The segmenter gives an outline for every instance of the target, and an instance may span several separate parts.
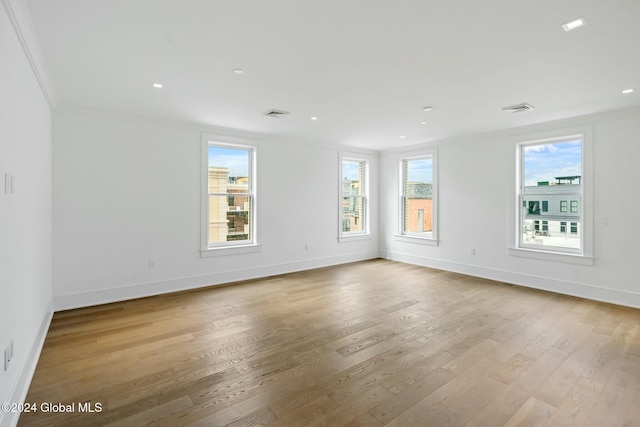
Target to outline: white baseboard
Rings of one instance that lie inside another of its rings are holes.
[[[253,279],[335,265],[372,259],[379,257],[379,251],[369,251],[356,253],[283,263],[196,276],[177,278],[161,281],[142,283],[119,287],[59,296],[54,296],[54,310],[59,311],[103,304],[145,297],[240,281]]]
[[[557,293],[634,308],[640,308],[640,293],[600,287],[581,283],[534,275],[455,262],[430,258],[394,251],[383,251],[380,256],[386,259],[433,268],[465,274],[473,276]]]
[[[53,315],[53,310],[50,308],[45,314],[33,344],[16,382],[10,392],[8,402],[20,403],[25,401],[31,382],[33,378]],[[16,426],[19,419],[20,413],[16,412],[4,412],[0,411],[0,427]]]

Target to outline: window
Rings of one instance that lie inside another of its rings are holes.
[[[403,237],[424,243],[437,244],[437,238],[436,234],[437,226],[436,158],[436,151],[425,151],[414,155],[400,158],[399,166],[400,170],[400,232],[399,237]]]
[[[369,167],[370,161],[367,155],[352,153],[340,153],[339,173],[340,215],[339,241],[352,240],[357,240],[358,237],[369,237],[369,199],[368,195],[369,191]]]
[[[591,233],[586,231],[590,228],[585,226],[585,196],[591,192],[585,193],[585,175],[589,178],[590,167],[585,170],[585,165],[591,165],[585,159],[587,147],[586,140],[590,141],[591,135],[580,134],[573,136],[535,140],[517,144],[517,176],[515,212],[516,224],[515,247],[509,252],[513,255],[524,256],[540,259],[559,260],[583,264],[592,264]],[[545,220],[540,224],[540,212],[545,213]],[[540,211],[535,205],[540,201]],[[571,224],[568,234],[567,223]],[[591,216],[589,212],[587,217],[591,222]]]
[[[570,212],[573,213],[577,213],[578,211],[578,201],[572,200],[570,203]]]
[[[203,142],[203,227],[202,248],[203,256],[225,253],[224,249],[233,249],[230,253],[241,252],[248,247],[257,246],[256,229],[256,148],[248,145],[215,141],[205,136]]]
[[[560,202],[560,212],[567,212],[567,201],[565,200],[561,201]]]

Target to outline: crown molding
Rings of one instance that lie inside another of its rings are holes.
[[[28,8],[24,0],[0,0],[2,5],[18,39],[28,61],[32,69],[44,96],[51,110],[55,108],[56,104],[55,93],[52,79],[43,54]]]
[[[403,146],[395,148],[379,150],[382,155],[404,154],[406,152],[417,151],[447,145],[451,145],[459,143],[464,143],[475,142],[482,139],[490,139],[503,138],[520,139],[524,138],[528,139],[535,138],[530,135],[535,134],[547,133],[554,131],[564,131],[568,128],[591,126],[595,123],[626,118],[640,118],[640,107],[632,107],[599,112],[571,117],[502,129],[465,135],[449,138],[437,139],[425,141],[421,143]]]

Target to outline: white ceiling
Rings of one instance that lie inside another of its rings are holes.
[[[295,138],[383,149],[640,105],[640,0],[448,0],[26,0],[53,78],[59,104],[87,106]],[[513,114],[502,111],[502,107],[527,101],[536,107],[535,111]],[[566,33],[560,24],[583,17],[589,25]],[[292,112],[278,120],[261,114],[272,107]],[[635,88],[635,93],[623,96],[622,89]],[[153,89],[152,82],[162,82],[164,89]],[[244,69],[244,75],[233,74],[235,68]],[[433,105],[433,111],[425,112],[421,108]]]

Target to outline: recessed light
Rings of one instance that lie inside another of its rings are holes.
[[[634,92],[634,89],[630,88],[630,89],[623,90],[622,93],[625,94],[629,94]]]
[[[401,135],[399,138],[403,139],[407,137],[405,135]]]
[[[313,116],[309,118],[311,119],[310,120],[314,121],[318,120],[318,117],[314,116]]]
[[[423,111],[429,111],[433,110],[433,107],[431,106],[425,106],[424,108],[423,106]]]
[[[244,73],[243,69],[237,68],[233,70],[233,73],[237,75],[242,75]]]
[[[422,121],[420,122],[422,125],[426,125],[428,123],[426,121]]]
[[[582,18],[562,24],[562,27],[566,33],[567,32],[576,29],[585,25],[586,25],[586,21]]]
[[[153,87],[159,89],[163,88],[163,85],[160,83],[153,83]]]

